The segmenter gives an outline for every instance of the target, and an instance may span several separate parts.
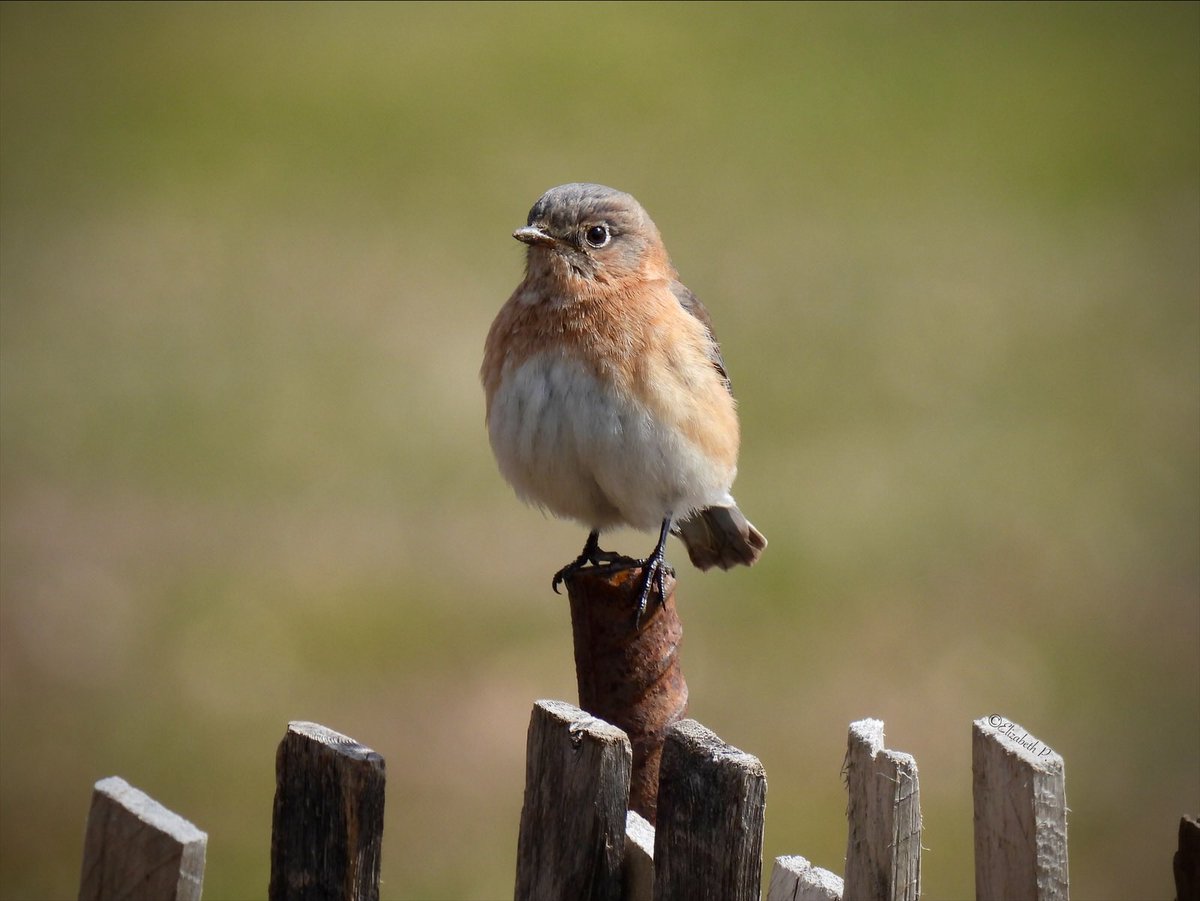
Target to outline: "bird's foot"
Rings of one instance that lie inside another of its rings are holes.
[[[666,578],[675,576],[674,569],[665,562],[664,548],[660,545],[650,557],[640,561],[635,561],[636,565],[642,567],[638,588],[638,600],[634,620],[634,629],[638,629],[648,606],[653,588],[657,588],[658,605],[665,605],[666,595]]]
[[[674,577],[675,572],[665,561],[665,547],[672,519],[669,515],[663,519],[658,542],[650,555],[643,560],[601,550],[598,545],[598,531],[591,532],[579,557],[556,573],[552,582],[552,588],[557,593],[560,584],[580,570],[589,566],[599,574],[610,574],[633,569],[642,569],[637,584],[637,607],[634,620],[634,629],[638,629],[655,587],[658,591],[658,604],[665,605],[667,576]]]
[[[586,558],[582,555],[557,573],[554,578],[553,587],[557,593],[560,582],[586,567],[600,575],[609,575],[629,570],[643,569],[637,581],[637,607],[634,619],[635,631],[639,626],[656,587],[659,605],[666,603],[665,581],[668,576],[674,578],[676,572],[659,554],[653,554],[647,558],[640,559],[603,551],[594,558]]]
[[[576,559],[559,570],[553,577],[552,589],[559,594],[559,585],[587,566],[607,572],[614,572],[641,566],[643,561],[613,552],[601,550],[598,545],[598,533],[592,532],[589,537],[582,552]]]

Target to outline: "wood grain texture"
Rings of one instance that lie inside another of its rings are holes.
[[[1033,901],[1067,901],[1069,889],[1064,759],[1013,721],[995,715],[974,721],[972,741],[976,894],[978,899],[1024,898]]]
[[[663,750],[659,781],[658,816],[655,843],[655,900],[660,901],[756,901],[760,897],[764,816],[767,782],[760,760],[731,746],[697,722],[686,719],[669,728]]]
[[[632,753],[626,733],[566,702],[541,700],[535,703],[528,730],[525,791],[520,824],[515,898],[520,901],[617,901],[621,898],[626,821]]]
[[[880,720],[868,719],[852,723],[849,730],[845,770],[848,795],[848,834],[844,890],[846,897],[864,901],[916,901],[920,894],[921,815],[917,766],[911,755],[888,750],[884,746],[884,724]]]
[[[814,866],[802,856],[782,856],[776,858],[773,867],[766,901],[843,901],[843,879],[830,871]]]
[[[109,777],[95,784],[87,823],[79,895],[80,901],[99,901],[116,898],[132,901],[200,901],[205,864],[207,834],[118,777]]]
[[[308,901],[335,899],[347,901],[378,901],[385,786],[385,763],[379,754],[344,735],[315,723],[291,722],[279,746],[276,759],[276,792],[274,800],[269,897],[272,901]]]

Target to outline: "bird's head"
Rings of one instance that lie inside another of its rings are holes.
[[[639,202],[629,194],[597,184],[572,183],[550,189],[531,208],[526,225],[516,230],[513,237],[529,246],[527,268],[530,276],[546,275],[563,281],[582,280],[598,285],[617,285],[628,279],[663,277],[670,274],[670,265],[657,228]]]

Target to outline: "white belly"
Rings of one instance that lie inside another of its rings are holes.
[[[505,374],[492,401],[488,423],[490,441],[502,472],[522,499],[596,529],[623,524],[646,530],[656,529],[669,512],[680,518],[694,509],[733,502],[728,492],[735,473],[729,468],[715,465],[676,430],[656,420],[642,403],[619,395],[583,366],[552,354],[541,354]]]

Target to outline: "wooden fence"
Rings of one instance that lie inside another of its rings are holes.
[[[693,719],[672,725],[663,747],[655,828],[628,807],[632,753],[626,733],[564,701],[538,701],[534,706],[528,732],[525,794],[519,829],[515,899],[592,899],[596,901],[759,900],[767,777],[758,759],[731,746]],[[350,738],[314,723],[291,722],[277,752],[269,899],[378,900],[385,778],[384,758]],[[977,898],[1066,899],[1068,895],[1067,832],[1063,759],[1007,718],[988,716],[974,722],[972,736],[976,888]],[[831,901],[835,899],[918,899],[921,887],[921,814],[917,764],[911,756],[885,748],[882,721],[867,719],[850,725],[844,772],[848,798],[848,838],[843,876],[815,866],[799,855],[775,859],[766,901]],[[188,901],[201,898],[207,834],[115,776],[96,783],[87,824],[79,898],[88,901],[111,898]],[[1200,821],[1184,817],[1174,866],[1180,901],[1193,898],[1200,881]]]
[[[529,731],[525,797],[518,850],[517,899],[579,898],[597,901],[692,899],[699,901],[757,901],[760,896],[766,777],[761,763],[690,719],[677,723],[668,731],[659,776],[657,825],[653,829],[636,812],[626,812],[630,750],[623,733],[569,704],[544,700],[535,705]],[[973,748],[977,898],[1067,899],[1066,809],[1062,757],[1002,717],[985,717],[973,724]],[[850,725],[844,772],[848,794],[848,834],[844,876],[812,865],[802,856],[777,857],[771,876],[767,901],[832,901],[838,899],[913,901],[920,896],[922,824],[917,766],[913,756],[885,749],[882,721],[865,719]]]

